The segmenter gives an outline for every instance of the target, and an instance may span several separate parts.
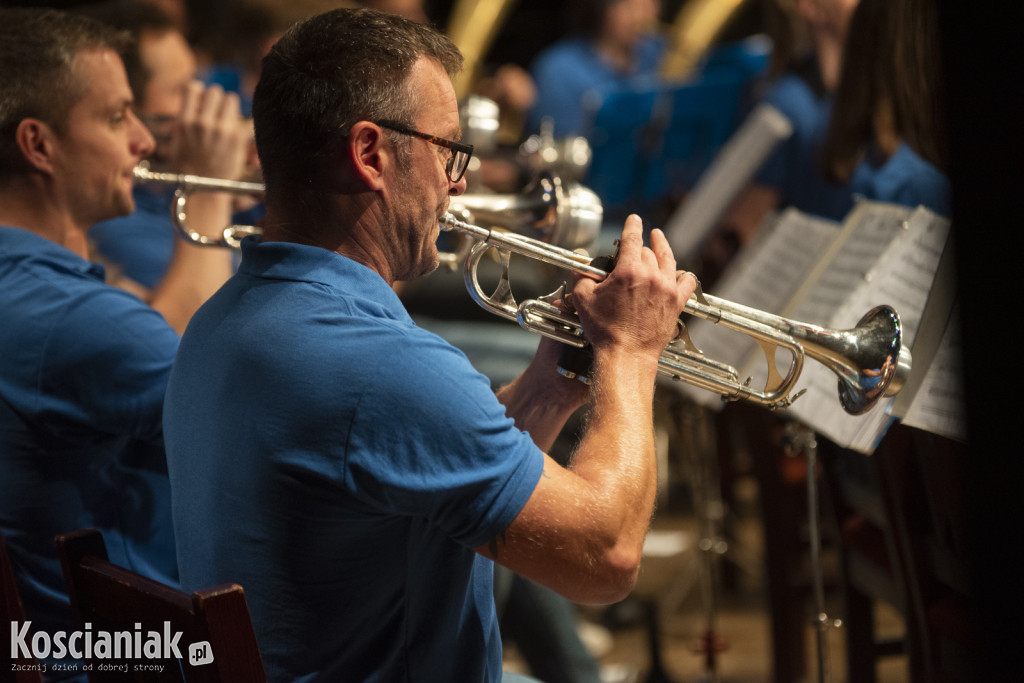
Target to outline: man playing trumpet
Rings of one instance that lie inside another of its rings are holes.
[[[239,270],[197,313],[186,331],[168,388],[165,419],[179,564],[186,589],[234,580],[244,586],[268,674],[276,680],[500,681],[501,649],[491,589],[493,560],[580,603],[612,603],[632,590],[657,488],[652,407],[657,362],[696,283],[692,276],[679,275],[665,237],[656,229],[645,248],[639,217],[625,221],[615,271],[600,283],[583,278],[572,296],[595,357],[590,388],[555,372],[559,344],[544,339],[526,372],[496,394],[460,351],[414,324],[391,287],[436,269],[438,225],[451,197],[462,193],[471,148],[461,145],[458,110],[451,79],[461,67],[461,55],[449,40],[429,27],[373,11],[340,9],[310,19],[290,29],[265,59],[253,102],[256,138],[267,189],[263,238],[245,238]],[[591,407],[587,428],[570,467],[564,469],[545,454],[568,417],[586,402]]]
[[[242,118],[239,97],[216,86],[206,87],[196,79],[196,59],[185,38],[168,15],[156,6],[131,0],[108,0],[79,10],[117,29],[129,32],[132,41],[124,52],[126,71],[136,101],[133,108],[154,136],[155,146],[146,160],[152,170],[233,179],[241,178],[252,143],[251,124]],[[136,209],[131,215],[101,222],[89,231],[90,244],[99,260],[108,266],[108,280],[146,300],[181,333],[195,309],[234,271],[230,252],[200,248],[181,239],[171,220],[172,190],[159,186],[138,185],[133,192]],[[233,196],[222,193],[200,193],[189,200],[189,224],[202,234],[216,235],[232,222]],[[187,271],[180,265],[187,260]]]
[[[123,37],[96,21],[55,11],[0,8],[0,229],[0,314],[5,324],[0,340],[0,522],[32,630],[52,634],[72,630],[71,612],[53,539],[56,534],[87,528],[100,529],[114,563],[174,585],[177,573],[162,436],[163,397],[179,338],[159,313],[131,294],[105,284],[103,268],[87,260],[86,233],[98,221],[129,213],[133,208],[133,169],[154,147],[153,137],[134,114],[132,93],[118,51],[124,47]]]

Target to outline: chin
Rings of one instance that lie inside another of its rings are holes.
[[[437,270],[440,264],[440,259],[438,253],[435,248],[429,255],[425,255],[418,268],[410,279],[415,279],[426,276]]]
[[[130,194],[126,197],[122,197],[116,204],[116,212],[113,217],[127,216],[135,211],[135,203]]]

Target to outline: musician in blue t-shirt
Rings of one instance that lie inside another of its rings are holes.
[[[574,135],[587,135],[589,126],[604,97],[609,93],[657,80],[657,70],[666,49],[665,38],[655,33],[660,3],[656,0],[578,0],[565,7],[572,29],[570,35],[543,50],[530,66],[538,96],[527,114],[526,129],[529,134],[539,131],[541,120],[549,116],[553,122],[553,134],[559,138]]]
[[[162,408],[166,384],[179,339],[161,315],[134,296],[104,283],[104,268],[87,261],[86,232],[93,223],[132,211],[133,169],[153,148],[154,139],[132,111],[133,98],[120,57],[121,38],[99,22],[50,10],[0,9],[0,101],[13,104],[0,109],[0,259],[0,316],[4,320],[0,343],[0,523],[27,616],[34,632],[73,631],[71,611],[54,542],[55,535],[86,528],[100,529],[112,561],[152,578],[176,586],[177,574],[162,426]],[[185,259],[176,266],[187,272],[191,265]]]
[[[197,313],[186,332],[168,384],[165,425],[179,562],[185,588],[235,581],[244,586],[266,669],[273,680],[500,681],[502,657],[493,593],[493,561],[578,602],[609,603],[626,597],[634,583],[658,483],[653,435],[653,396],[658,360],[696,283],[677,268],[663,233],[655,229],[646,248],[639,217],[626,219],[614,272],[602,283],[581,279],[570,298],[595,349],[592,388],[557,373],[558,344],[544,339],[526,371],[496,393],[459,350],[413,323],[392,286],[424,275],[438,267],[437,226],[452,197],[463,193],[472,147],[463,143],[453,81],[463,58],[449,39],[430,27],[376,11],[337,9],[295,25],[266,56],[253,104],[256,138],[267,186],[264,237],[244,240],[240,269]],[[545,454],[568,418],[587,401],[591,407],[587,429],[568,469]]]

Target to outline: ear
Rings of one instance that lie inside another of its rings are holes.
[[[384,176],[388,166],[395,163],[394,155],[391,149],[386,145],[385,135],[379,126],[367,121],[361,121],[353,125],[350,131],[346,149],[355,174],[365,185],[369,190],[376,191],[382,189],[384,185]]]
[[[51,127],[38,119],[32,118],[25,118],[20,121],[15,132],[15,142],[26,161],[32,168],[51,175],[54,169],[53,164],[56,137]]]

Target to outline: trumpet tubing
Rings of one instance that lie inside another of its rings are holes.
[[[791,320],[698,292],[686,304],[684,312],[728,327],[751,337],[763,350],[768,361],[768,377],[763,390],[754,389],[740,379],[734,367],[708,358],[692,344],[680,320],[680,335],[669,344],[659,359],[659,371],[667,376],[717,393],[727,400],[747,400],[774,408],[786,408],[796,397],[790,395],[802,371],[805,355],[822,364],[838,377],[840,402],[845,411],[853,415],[865,413],[882,398],[897,394],[910,374],[911,354],[903,344],[899,314],[889,306],[879,306],[866,313],[854,329],[834,330]],[[468,224],[449,214],[440,222],[443,228],[465,233],[477,240],[466,262],[464,276],[469,293],[479,305],[530,330],[579,348],[587,344],[578,318],[553,303],[564,294],[561,288],[548,296],[517,303],[511,291],[508,267],[512,252],[600,280],[609,274],[594,265],[590,257],[524,236]],[[485,294],[477,276],[477,267],[484,253],[497,248],[504,271],[495,293]],[[787,373],[778,373],[774,357],[780,347],[793,354]]]
[[[188,224],[187,213],[187,200],[192,193],[202,191],[223,192],[246,195],[262,194],[266,188],[262,183],[205,177],[186,174],[180,174],[151,171],[146,165],[140,165],[134,169],[135,182],[171,185],[175,188],[172,216],[175,226],[187,241],[204,246],[239,248],[241,240],[247,235],[259,233],[259,227],[244,225],[230,225],[224,228],[221,237],[209,237],[191,229]]]

